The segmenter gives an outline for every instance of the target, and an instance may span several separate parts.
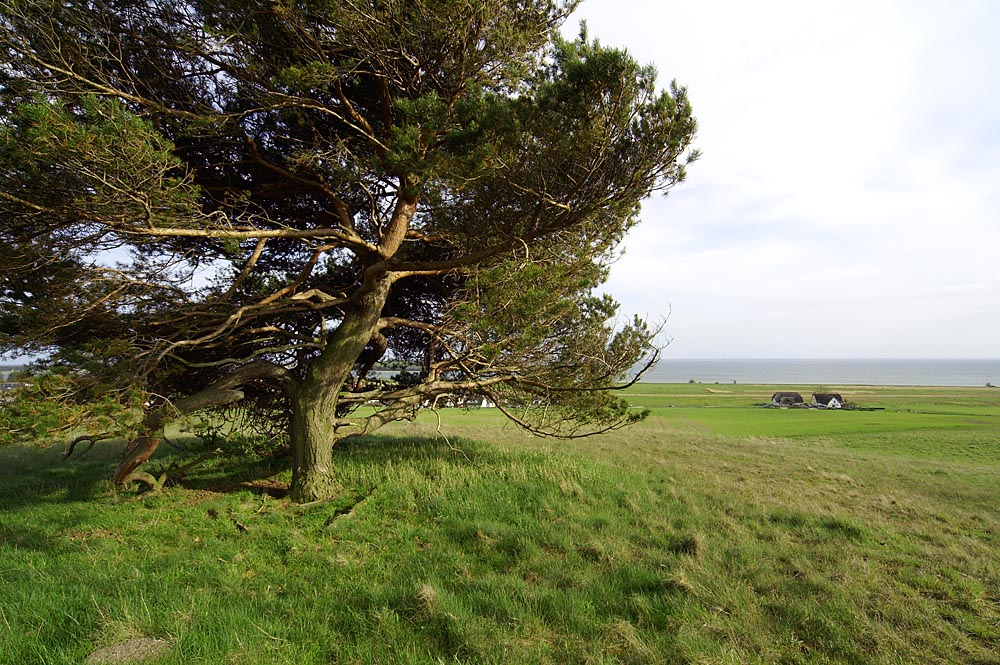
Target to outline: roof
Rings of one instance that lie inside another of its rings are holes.
[[[839,403],[844,401],[841,395],[836,393],[814,393],[813,398],[816,402],[825,404],[829,402],[833,399],[836,399]]]
[[[803,399],[801,394],[797,392],[775,392],[772,396],[772,400],[789,399],[794,399],[800,401]]]

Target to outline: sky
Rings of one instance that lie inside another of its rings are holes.
[[[1000,63],[1000,1],[846,0],[836,2],[701,0],[586,0],[563,29],[571,37],[585,18],[589,35],[607,46],[626,47],[640,63],[656,65],[662,87],[674,79],[687,88],[700,127],[694,145],[705,154],[689,167],[687,182],[644,203],[641,222],[625,240],[625,255],[614,265],[607,289],[621,302],[623,314],[666,320],[667,358],[955,358],[1000,357]]]

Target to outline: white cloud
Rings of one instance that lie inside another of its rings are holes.
[[[689,181],[666,197],[649,201],[608,286],[627,310],[656,317],[672,309],[668,330],[675,340],[668,353],[676,357],[755,357],[1000,356],[1000,141],[1000,80],[992,71],[1000,56],[992,30],[1000,21],[1000,5],[988,2],[849,1],[823,5],[791,1],[681,3],[650,0],[587,0],[579,12],[601,43],[627,47],[641,62],[654,62],[664,83],[673,78],[687,86],[701,126],[697,143],[705,157],[690,168]]]

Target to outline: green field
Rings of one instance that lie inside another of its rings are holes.
[[[63,463],[57,450],[0,448],[0,663],[79,663],[96,648],[143,636],[167,640],[171,647],[162,663],[1000,663],[1000,389],[823,387],[875,412],[756,408],[776,389],[765,385],[639,384],[628,391],[633,404],[653,410],[649,420],[627,431],[576,441],[534,440],[505,423],[496,410],[441,411],[441,425],[431,413],[342,447],[337,455],[341,497],[331,502],[298,508],[284,500],[287,459],[270,463],[223,455],[157,495],[115,490],[108,479],[119,446],[100,446],[78,462]],[[166,447],[154,467],[193,456]],[[807,396],[820,386],[791,386]]]

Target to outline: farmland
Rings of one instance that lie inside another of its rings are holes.
[[[157,663],[754,663],[1000,663],[1000,511],[1000,389],[822,386],[871,411],[758,408],[776,388],[744,385],[638,384],[627,393],[634,406],[652,410],[646,422],[628,430],[576,441],[537,440],[514,429],[493,409],[433,412],[338,449],[340,496],[334,501],[298,508],[283,498],[288,460],[255,460],[224,454],[156,495],[114,490],[107,477],[119,446],[99,446],[77,463],[63,463],[57,450],[0,448],[0,663],[78,663],[96,648],[141,636],[166,640],[172,647]],[[186,453],[167,446],[153,466],[190,458],[199,445],[176,434]],[[807,396],[820,386],[786,386]]]

